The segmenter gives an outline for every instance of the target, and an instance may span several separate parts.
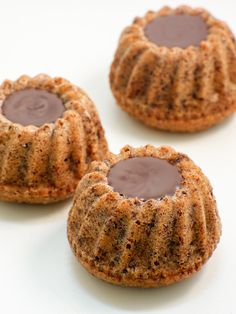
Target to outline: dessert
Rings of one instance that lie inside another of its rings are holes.
[[[132,116],[152,127],[163,130],[182,132],[192,132],[206,129],[218,123],[231,114],[236,111],[236,51],[235,38],[226,24],[216,19],[204,9],[194,9],[184,6],[173,9],[166,7],[157,12],[148,11],[143,18],[136,18],[133,23],[122,32],[111,68],[110,79],[111,88],[118,105]]]
[[[24,75],[15,81],[5,80],[0,87],[0,199],[13,202],[40,203],[49,203],[65,199],[73,195],[76,185],[86,170],[88,165],[91,161],[103,158],[107,151],[107,145],[103,129],[94,105],[84,91],[62,78],[52,78],[43,74],[32,78]]]
[[[136,149],[126,145],[118,155],[111,154],[103,161],[96,161],[91,164],[87,173],[81,180],[75,193],[73,205],[70,211],[68,221],[68,237],[72,250],[79,261],[90,273],[99,278],[114,284],[127,286],[146,287],[156,287],[173,283],[189,277],[194,273],[199,270],[212,254],[219,240],[221,232],[221,226],[216,204],[209,181],[202,172],[187,155],[180,153],[169,147],[161,147],[157,148],[149,145]]]

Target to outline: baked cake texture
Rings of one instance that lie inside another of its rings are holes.
[[[76,191],[73,204],[68,217],[68,239],[75,256],[88,271],[95,276],[108,282],[119,285],[141,287],[156,287],[173,283],[189,277],[194,273],[199,270],[212,254],[219,240],[221,232],[221,226],[215,199],[212,192],[212,188],[207,178],[187,155],[180,153],[169,147],[163,147],[156,148],[148,144],[147,146],[136,149],[126,145],[118,155],[111,154],[103,161],[91,163],[88,172],[81,180]],[[155,159],[160,165],[159,169],[153,168]],[[132,168],[136,162],[139,168]],[[142,197],[134,197],[133,192]],[[153,164],[146,165],[150,160]],[[161,189],[163,195],[158,195]],[[152,199],[150,193],[155,193]],[[150,192],[150,185],[154,185]],[[146,182],[149,186],[145,186]]]
[[[78,182],[83,175],[91,161],[103,158],[107,151],[107,145],[103,129],[94,105],[85,92],[65,79],[59,77],[55,78],[42,74],[32,78],[25,75],[15,81],[5,80],[0,87],[0,199],[13,202],[38,203],[49,203],[65,199],[73,195]],[[43,123],[44,119],[48,119],[48,123]]]
[[[235,38],[227,25],[223,22],[216,19],[205,10],[201,8],[193,9],[187,6],[182,6],[175,9],[165,7],[157,12],[150,11],[142,18],[135,18],[133,24],[124,29],[121,35],[116,53],[110,71],[110,82],[111,88],[118,105],[132,116],[150,126],[158,129],[176,132],[192,132],[206,129],[218,123],[236,110],[236,51]]]

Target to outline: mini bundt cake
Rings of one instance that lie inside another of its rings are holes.
[[[150,11],[142,18],[136,18],[131,26],[127,27],[122,33],[110,72],[110,84],[118,105],[132,116],[152,127],[159,129],[176,132],[192,132],[206,129],[216,124],[231,114],[236,110],[236,51],[235,38],[225,23],[214,18],[204,9],[194,9],[184,6],[173,9],[166,7],[157,12]]]
[[[31,78],[23,75],[16,82],[5,80],[0,87],[0,199],[6,201],[32,203],[49,203],[65,199],[71,196],[74,192],[79,180],[83,175],[90,161],[103,159],[107,151],[107,145],[103,130],[95,106],[86,94],[81,89],[62,78],[53,78],[43,74]]]
[[[68,237],[72,250],[77,258],[87,270],[95,276],[111,283],[127,286],[146,287],[156,287],[173,283],[189,277],[201,268],[214,251],[219,240],[221,232],[221,226],[211,185],[201,170],[185,154],[179,153],[169,147],[161,147],[157,148],[148,145],[141,148],[135,149],[129,146],[124,147],[119,155],[110,154],[106,160],[92,163],[87,174],[82,178],[77,188],[74,198],[74,202],[68,218]]]

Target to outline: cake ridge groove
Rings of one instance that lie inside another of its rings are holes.
[[[49,160],[49,171],[51,182],[54,186],[59,187],[67,183],[66,180],[70,177],[71,173],[70,174],[68,162],[65,161],[68,159],[70,152],[70,144],[68,140],[68,132],[67,128],[68,126],[65,119],[58,119],[55,123],[55,127],[53,130],[51,142],[51,148]],[[72,176],[73,178],[73,173]]]
[[[96,240],[95,244],[93,248],[93,253],[96,258],[99,257],[100,254],[98,250],[99,250],[103,249],[102,240],[104,240],[105,236],[106,236],[107,228],[109,228],[109,222],[112,220],[113,216],[112,211],[113,209],[116,205],[119,199],[115,198],[114,199],[111,203],[105,205],[105,208],[102,209],[108,213],[104,219],[104,221],[103,225],[100,226],[100,229],[96,238]],[[108,193],[103,195],[103,197],[107,197],[112,194],[109,191]],[[97,206],[99,211],[99,203],[96,202],[95,206]],[[102,203],[102,198],[100,198],[100,199]]]
[[[74,165],[73,170],[78,177],[81,177],[81,174],[85,172],[85,167],[84,165],[86,161],[85,159],[86,157],[86,149],[83,143],[85,140],[85,131],[84,129],[82,120],[79,114],[73,111],[72,112],[68,112],[67,116],[65,113],[65,119],[68,120],[70,132],[71,157]]]
[[[115,84],[119,83],[120,88],[126,89],[129,79],[132,74],[132,72],[136,63],[139,59],[142,54],[144,53],[147,48],[144,46],[146,45],[141,42],[137,42],[134,46],[131,46],[127,48],[121,59],[121,61],[118,66],[116,72]]]
[[[152,69],[156,60],[156,56],[155,55],[152,51],[147,49],[140,57],[133,71],[132,76],[130,76],[129,81],[127,85],[126,93],[128,97],[142,97],[146,94],[149,87],[151,83],[150,74],[153,70]],[[146,64],[146,60],[148,60],[149,61],[147,65]]]
[[[195,240],[197,240],[198,244],[198,250],[200,255],[205,255],[205,249],[207,246],[208,239],[208,235],[206,226],[206,222],[204,212],[204,206],[201,194],[198,189],[195,189],[195,190],[192,197],[193,197],[194,201],[192,205],[195,223],[193,226],[194,236]],[[200,226],[201,233],[199,230],[198,226]]]
[[[84,221],[84,222],[80,227],[78,230],[78,237],[82,235],[84,232],[83,228],[87,229],[88,230],[93,227],[91,220],[91,216],[94,214],[98,215],[97,217],[98,220],[100,217],[98,214],[99,209],[100,210],[104,212],[103,208],[99,208],[100,203],[107,199],[108,197],[109,199],[109,193],[111,194],[111,192],[105,192],[107,193],[105,193],[101,195],[91,204],[89,209],[86,213],[83,219]],[[108,214],[107,215],[108,217]],[[105,221],[104,222],[105,224]],[[99,226],[99,223],[98,224]]]
[[[192,235],[190,225],[191,225],[190,220],[188,208],[189,208],[189,201],[183,201],[182,199],[178,202],[176,199],[174,206],[178,207],[177,208],[177,214],[175,227],[175,231],[172,232],[176,234],[177,235],[175,240],[178,244],[176,248],[177,253],[174,253],[179,256],[179,263],[184,264],[188,258],[190,253],[189,246]]]
[[[140,231],[134,219],[132,219],[131,214],[128,216],[129,220],[129,224],[125,233],[125,237],[123,240],[121,248],[121,254],[118,261],[117,266],[114,271],[119,271],[119,270],[127,268],[128,264],[129,264],[132,257],[132,254],[134,254],[134,250],[135,242],[136,242],[139,241],[141,235],[139,231]],[[136,238],[134,243],[132,241],[134,234],[136,234]],[[140,212],[135,214],[137,214],[137,220],[139,217],[140,214],[141,216],[141,210]]]
[[[10,148],[11,148],[12,144],[17,143],[17,139],[16,138],[18,135],[17,129],[13,127],[10,127],[8,131],[8,140],[5,147],[5,153],[2,157],[1,168],[1,178],[2,182],[7,182],[8,178],[8,172],[9,168],[8,166],[10,158],[11,158],[12,152]]]
[[[93,207],[95,203],[99,200],[99,197],[101,197],[104,195],[108,194],[110,191],[104,185],[98,184],[94,184],[89,188],[85,190],[84,191],[80,196],[79,202],[80,200],[82,206],[83,202],[85,202],[85,205],[87,201],[89,201],[89,205],[90,209],[86,212],[85,210],[82,215],[83,217],[83,221],[86,221],[90,211],[93,210]],[[96,193],[96,197],[93,196],[92,200],[90,202],[90,198],[89,195],[93,193],[91,192]],[[80,227],[80,228],[82,227],[82,223]],[[78,229],[78,233],[80,230],[80,229]],[[80,214],[81,216],[81,213]]]
[[[44,178],[44,174],[47,173],[48,169],[47,167],[49,158],[50,142],[51,136],[53,129],[53,128],[48,125],[47,125],[42,128],[40,128],[35,132],[35,136],[33,138],[31,142],[32,143],[29,154],[28,159],[28,163],[30,167],[28,165],[27,177],[27,181],[30,186],[32,186],[38,182],[39,178],[44,180],[44,182],[48,182],[48,178]]]
[[[153,104],[158,108],[162,107],[163,103],[163,94],[162,90],[163,86],[163,80],[162,75],[165,71],[165,67],[168,66],[168,56],[166,56],[166,52],[165,49],[162,49],[159,56],[155,54],[156,62],[155,66],[153,70],[153,75],[151,80],[151,78],[149,79],[150,83],[149,87],[147,90],[147,99],[148,103]],[[155,101],[158,96],[159,103],[158,101],[158,106],[155,102]],[[169,64],[170,67],[173,64]]]
[[[75,106],[75,103],[74,106],[80,114],[82,120],[82,124],[84,129],[84,133],[86,138],[86,147],[87,155],[92,157],[91,158],[91,159],[95,159],[98,158],[96,154],[98,147],[98,143],[96,135],[96,131],[93,125],[92,119],[91,119],[90,115],[86,114],[86,110],[83,106],[78,103],[77,102]]]

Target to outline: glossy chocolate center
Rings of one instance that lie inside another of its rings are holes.
[[[200,42],[206,39],[208,34],[208,29],[207,25],[203,19],[200,15],[196,15],[196,16],[184,14],[178,15],[170,15],[158,17],[151,21],[144,29],[145,35],[150,41],[154,43],[158,46],[175,47],[185,48],[189,46],[199,46]]]
[[[18,123],[24,126],[31,125],[40,126],[46,123],[50,123],[55,122],[57,118],[61,117],[65,109],[61,99],[56,95],[47,91],[43,90],[35,89],[26,89],[24,90],[17,91],[7,97],[3,103],[2,108],[2,114],[9,120],[15,123]]]
[[[123,160],[114,165],[108,173],[108,184],[113,187],[113,190],[127,197],[135,197],[146,200],[151,199],[158,199],[167,195],[174,195],[176,188],[180,186],[181,182],[181,176],[176,166],[171,165],[168,161],[157,158],[149,157],[136,157],[124,160]]]

